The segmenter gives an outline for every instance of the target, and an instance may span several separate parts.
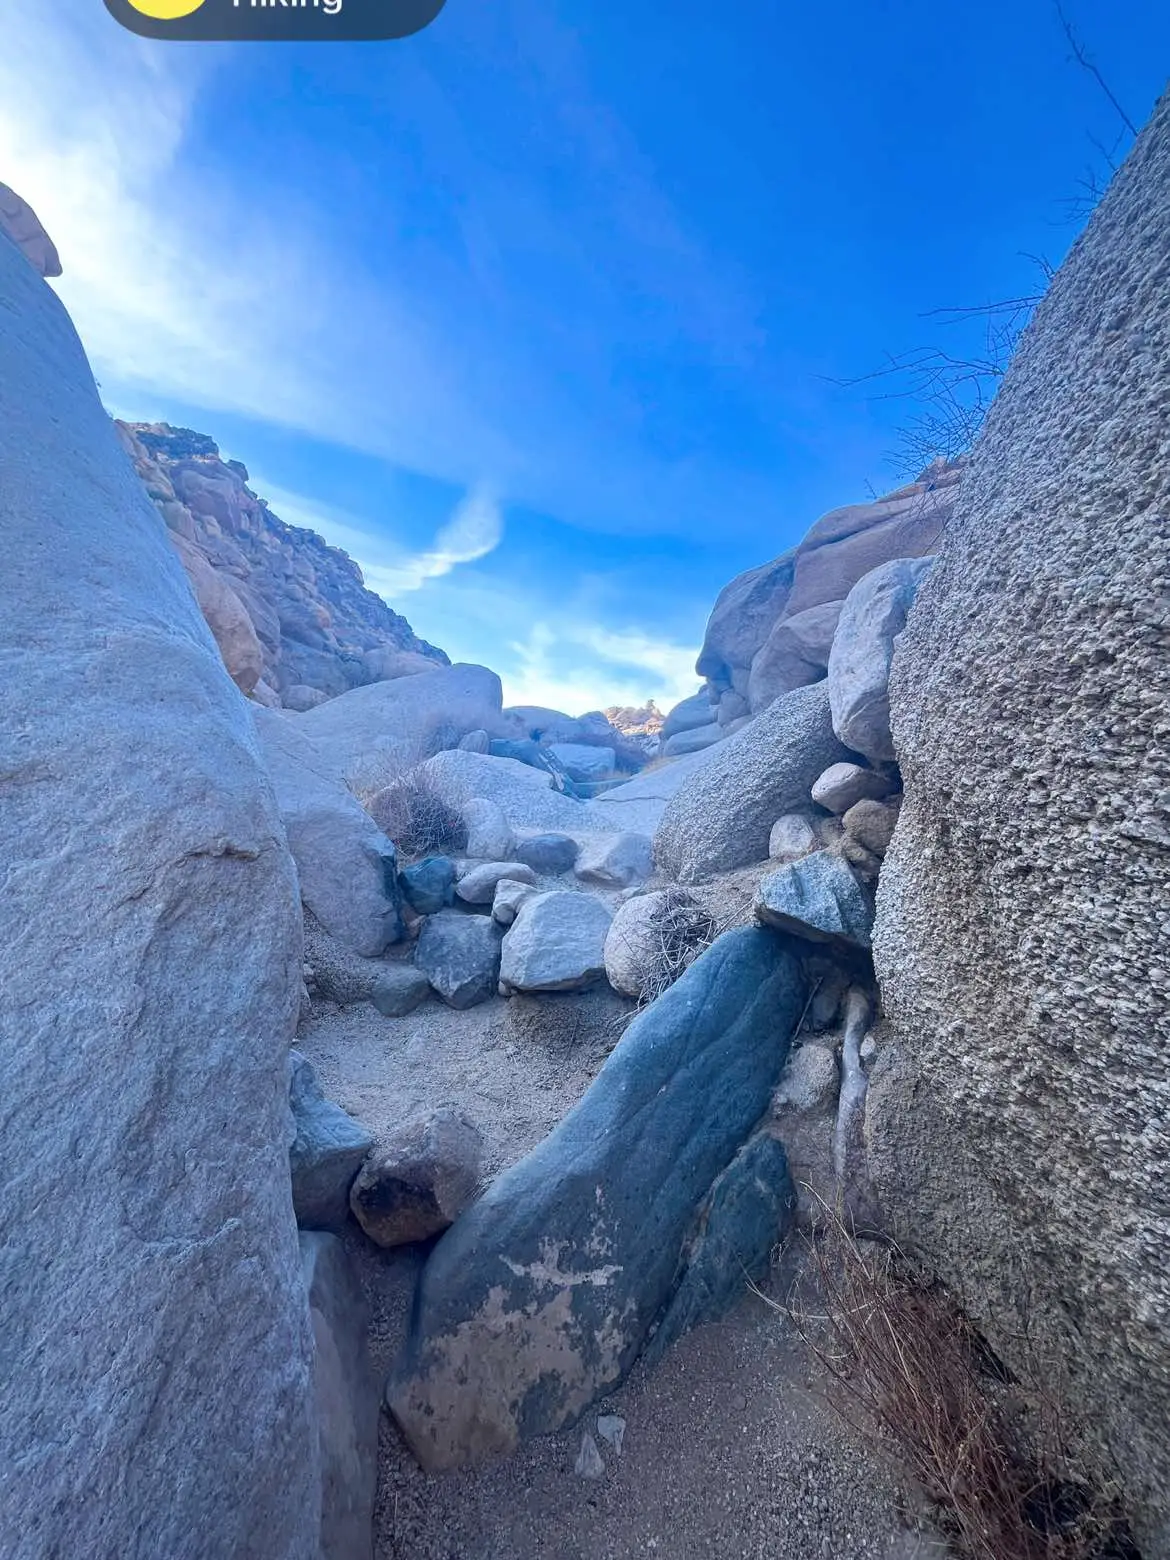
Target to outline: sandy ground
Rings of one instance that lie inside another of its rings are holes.
[[[871,1449],[861,1448],[824,1400],[818,1365],[783,1314],[749,1294],[728,1318],[685,1337],[652,1373],[636,1368],[627,1384],[574,1430],[530,1443],[509,1460],[477,1471],[431,1477],[419,1470],[386,1412],[382,1416],[375,1560],[628,1560],[649,1555],[678,1560],[853,1560],[913,1560],[942,1554],[934,1542],[910,1533],[900,1519],[896,1483]],[[556,997],[496,999],[460,1014],[431,1001],[405,1019],[385,1019],[367,1004],[344,1010],[318,1003],[298,1042],[328,1094],[378,1134],[439,1102],[461,1105],[484,1132],[488,1175],[513,1162],[544,1136],[587,1087],[631,1017],[631,1006],[604,988]],[[347,1240],[372,1306],[371,1358],[381,1384],[406,1333],[414,1283],[425,1252],[379,1252],[353,1226]],[[627,1421],[622,1455],[600,1441],[605,1477],[589,1482],[573,1471],[584,1431],[594,1431],[599,1411],[617,1414]],[[796,1258],[789,1254],[769,1285],[775,1298],[787,1295]]]

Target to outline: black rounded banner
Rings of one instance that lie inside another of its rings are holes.
[[[439,14],[446,0],[105,0],[106,8],[117,21],[138,34],[152,38],[197,41],[361,41],[402,38],[421,30]]]

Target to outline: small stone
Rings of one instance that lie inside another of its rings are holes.
[[[525,864],[541,875],[558,875],[572,870],[578,858],[579,848],[577,842],[568,835],[557,833],[547,833],[520,840],[512,851],[516,860]]]
[[[883,775],[855,763],[842,762],[831,765],[813,784],[811,794],[813,801],[835,814],[844,814],[856,803],[864,799],[882,799],[889,794],[892,785]]]
[[[603,836],[585,845],[582,849],[575,868],[577,877],[583,881],[615,888],[624,888],[648,878],[653,870],[652,843],[647,836],[636,833],[622,833],[617,835]]]
[[[488,754],[490,747],[490,739],[486,730],[478,729],[468,733],[460,739],[458,746],[459,750],[480,754]]]
[[[467,835],[466,853],[469,858],[489,862],[505,861],[511,856],[515,842],[512,829],[502,808],[495,802],[482,798],[472,798],[462,805],[460,813]]]
[[[335,1103],[325,1098],[310,1062],[294,1050],[289,1055],[289,1100],[294,1132],[289,1151],[294,1210],[301,1227],[329,1230],[343,1228],[347,1217],[349,1188],[374,1142],[372,1135]]]
[[[762,880],[757,888],[754,910],[757,921],[814,941],[834,943],[849,948],[869,949],[874,912],[870,896],[844,861],[830,852],[820,851],[788,866]]]
[[[597,1432],[601,1439],[612,1447],[616,1455],[620,1456],[622,1452],[626,1423],[623,1417],[615,1415],[603,1415],[598,1417],[597,1426]]]
[[[599,1450],[592,1434],[587,1431],[582,1436],[581,1448],[574,1466],[574,1471],[579,1478],[595,1481],[602,1479],[605,1473],[605,1466]]]
[[[420,934],[415,956],[416,964],[442,999],[455,1009],[467,1009],[495,994],[500,968],[500,930],[490,919],[448,909],[428,918]]]
[[[538,890],[531,885],[512,879],[503,879],[497,885],[492,907],[492,920],[502,926],[512,925],[525,902],[537,894]]]
[[[409,965],[390,966],[380,978],[370,997],[371,1002],[378,1012],[389,1017],[402,1017],[414,1011],[429,994],[430,986],[428,979],[421,971]]]
[[[406,902],[419,914],[428,915],[436,913],[452,903],[456,872],[454,863],[447,857],[433,855],[399,872],[399,883]]]
[[[470,867],[456,884],[456,896],[466,903],[474,905],[492,905],[498,885],[504,879],[512,880],[535,887],[537,880],[534,871],[522,863],[503,861],[493,861]]]
[[[803,814],[794,813],[782,815],[773,826],[769,841],[769,858],[786,863],[797,860],[819,848],[817,831],[811,819]]]
[[[843,817],[844,828],[849,837],[878,858],[884,858],[889,848],[898,819],[899,807],[897,802],[881,802],[870,799],[863,799],[850,807]]]
[[[480,1132],[467,1118],[451,1107],[442,1107],[431,1115],[409,1123],[370,1156],[352,1184],[348,1200],[355,1217],[369,1238],[385,1249],[429,1239],[449,1227],[475,1197],[482,1165],[483,1144]]]

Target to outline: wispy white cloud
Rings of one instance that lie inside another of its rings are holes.
[[[368,587],[384,597],[390,605],[401,611],[398,597],[421,590],[427,583],[443,578],[462,565],[473,563],[485,558],[499,546],[504,536],[504,519],[498,500],[486,489],[473,489],[462,499],[447,522],[436,533],[429,548],[411,551],[401,546],[391,535],[376,535],[362,520],[344,511],[290,491],[254,475],[251,484],[267,500],[274,513],[286,523],[318,532],[332,545],[345,549],[361,568]]]

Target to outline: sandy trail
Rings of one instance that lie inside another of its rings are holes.
[[[529,1443],[508,1460],[471,1472],[430,1477],[419,1469],[387,1414],[382,1417],[375,1560],[628,1560],[649,1555],[678,1560],[914,1560],[942,1554],[935,1543],[907,1532],[899,1516],[896,1483],[870,1449],[860,1447],[824,1401],[818,1367],[785,1316],[749,1294],[727,1319],[686,1336],[652,1373],[637,1367],[627,1383],[574,1430]],[[489,1174],[513,1162],[544,1136],[585,1090],[627,1023],[631,1007],[603,988],[550,998],[495,1000],[461,1014],[430,1001],[407,1019],[387,1020],[365,1005],[344,1010],[320,1003],[299,1038],[327,1093],[374,1130],[382,1133],[419,1110],[447,1101],[465,1108],[485,1134]],[[380,1252],[352,1225],[346,1239],[371,1302],[371,1364],[381,1384],[405,1336],[422,1251]],[[619,1413],[627,1422],[622,1456],[599,1441],[606,1465],[604,1479],[590,1483],[573,1472],[584,1430],[594,1430],[599,1412]],[[795,1258],[790,1254],[769,1285],[776,1299],[788,1293]]]

